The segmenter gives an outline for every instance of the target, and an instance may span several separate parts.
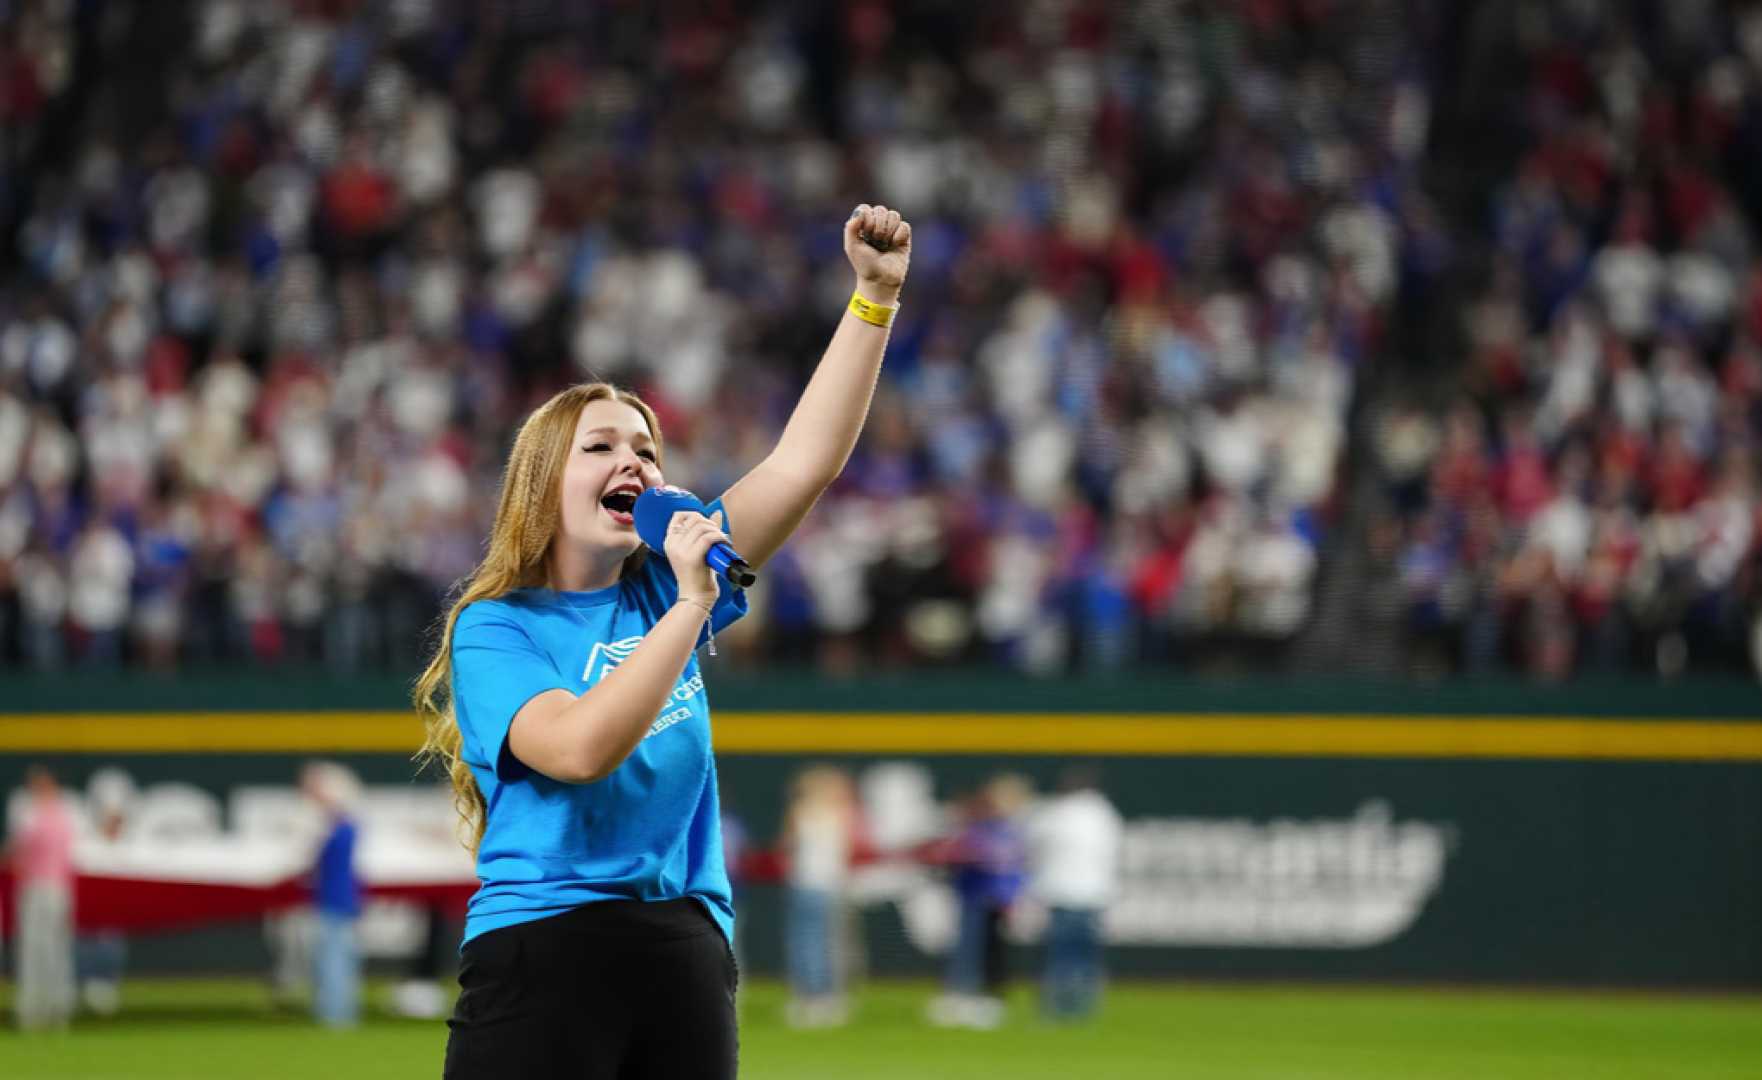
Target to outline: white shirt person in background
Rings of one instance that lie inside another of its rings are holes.
[[[1122,833],[1122,817],[1097,787],[1097,772],[1092,766],[1069,767],[1062,778],[1060,792],[1038,807],[1029,824],[1031,892],[1050,909],[1042,986],[1042,1010],[1052,1019],[1073,1020],[1090,1016],[1098,1006],[1104,973],[1101,934],[1101,915],[1116,893]]]
[[[785,949],[791,995],[786,1008],[786,1021],[793,1027],[833,1027],[845,1024],[849,1015],[846,987],[847,964],[836,944],[843,924],[856,818],[855,787],[848,773],[834,766],[813,766],[797,776],[784,824],[784,844],[788,859],[787,915]]]

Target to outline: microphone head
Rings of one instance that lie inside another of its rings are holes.
[[[636,531],[643,543],[656,553],[663,554],[668,525],[674,514],[680,511],[704,512],[704,504],[695,494],[673,485],[647,488],[636,499],[633,514]]]

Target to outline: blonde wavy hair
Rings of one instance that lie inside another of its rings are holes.
[[[499,503],[483,560],[455,588],[456,595],[445,616],[431,661],[413,685],[412,701],[425,729],[425,742],[415,757],[422,767],[436,762],[448,772],[463,833],[470,830],[469,848],[475,853],[484,835],[488,805],[461,753],[462,738],[452,697],[451,640],[460,611],[476,601],[498,598],[516,589],[548,586],[548,556],[561,525],[561,482],[581,411],[592,402],[608,400],[628,405],[641,412],[653,440],[657,463],[662,459],[661,427],[652,409],[635,395],[605,382],[577,384],[554,395],[527,418],[515,438],[503,476]],[[641,546],[622,564],[623,575],[639,567],[645,555]]]

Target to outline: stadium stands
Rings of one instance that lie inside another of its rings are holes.
[[[1634,5],[1625,19],[1596,18],[1574,5],[1528,5],[1534,20],[1510,54],[1520,77],[1494,113],[1516,135],[1505,178],[1486,207],[1486,266],[1462,313],[1466,360],[1450,394],[1429,410],[1410,403],[1390,408],[1376,441],[1389,493],[1407,528],[1397,570],[1427,662],[1480,671],[1509,667],[1552,678],[1583,671],[1742,669],[1751,651],[1762,668],[1762,504],[1756,499],[1762,408],[1762,270],[1754,255],[1762,204],[1762,9],[1705,4]]]
[[[304,662],[413,670],[439,597],[477,558],[511,425],[557,384],[594,375],[637,387],[664,421],[670,481],[715,493],[767,450],[842,307],[836,224],[867,197],[910,209],[918,247],[883,386],[857,458],[790,548],[771,565],[742,648],[751,658],[830,669],[995,660],[1034,672],[1201,659],[1217,644],[1279,662],[1311,616],[1345,515],[1352,428],[1409,295],[1441,278],[1482,221],[1453,219],[1424,186],[1440,31],[1429,5],[1069,3],[728,6],[302,2],[80,5],[20,1],[0,37],[8,64],[0,225],[10,249],[0,300],[0,661],[29,666]],[[1532,138],[1497,200],[1495,266],[1473,301],[1463,404],[1414,404],[1369,439],[1397,497],[1403,601],[1449,663],[1549,671],[1652,663],[1633,635],[1704,626],[1728,664],[1756,606],[1754,469],[1762,279],[1748,261],[1756,212],[1726,167],[1758,122],[1756,23],[1709,13],[1686,40],[1719,44],[1686,64],[1671,35],[1626,34],[1580,54],[1538,30],[1520,84]]]

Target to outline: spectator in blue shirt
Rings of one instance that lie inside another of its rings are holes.
[[[991,1029],[1001,1025],[1004,1010],[1003,995],[1007,974],[1004,928],[1007,914],[1024,887],[1027,874],[1027,841],[1020,818],[1032,792],[1021,776],[1005,775],[994,778],[975,800],[971,818],[955,842],[954,857],[957,868],[954,883],[959,899],[959,923],[947,974],[947,992],[932,1002],[928,1017],[937,1025]]]
[[[314,955],[314,1012],[319,1021],[329,1027],[350,1027],[359,1020],[361,965],[355,927],[361,910],[361,885],[354,866],[358,827],[352,815],[360,785],[348,770],[331,762],[315,762],[308,766],[302,777],[302,788],[326,816],[325,836],[312,872],[313,898],[318,917],[318,932]]]

